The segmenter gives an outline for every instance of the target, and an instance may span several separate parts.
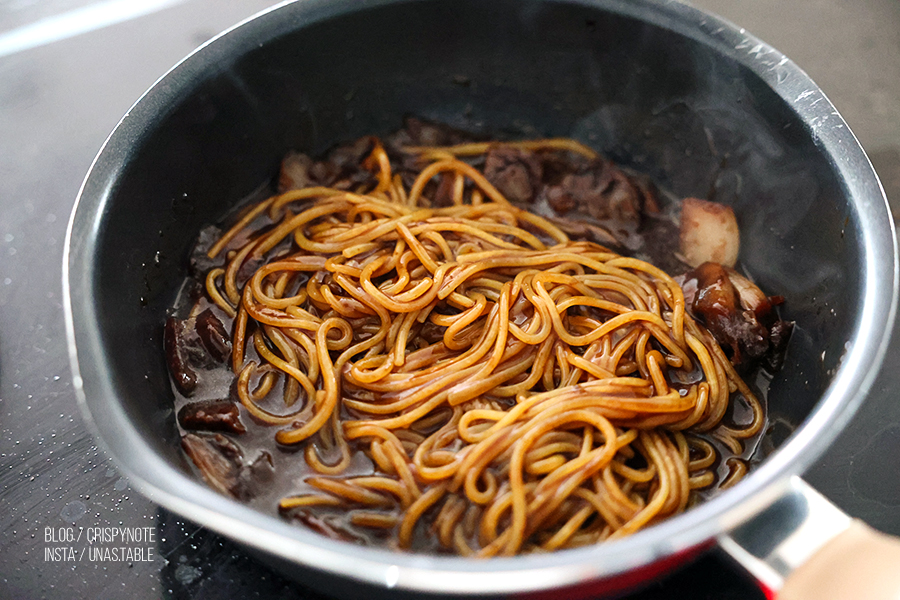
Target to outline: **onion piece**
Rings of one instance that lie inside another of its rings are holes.
[[[696,267],[706,262],[713,262],[728,267],[733,267],[737,260],[740,244],[740,236],[736,218],[732,207],[691,197],[683,199],[680,232],[680,252],[686,263],[692,267]]]

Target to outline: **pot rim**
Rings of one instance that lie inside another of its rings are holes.
[[[735,487],[674,518],[617,541],[554,553],[485,560],[402,553],[330,540],[225,497],[170,466],[145,443],[117,399],[105,360],[93,299],[91,263],[110,188],[123,166],[122,158],[148,127],[182,92],[225,58],[278,34],[359,9],[405,2],[401,0],[288,0],[247,19],[198,48],[157,81],[126,114],[102,146],[81,187],[68,224],[63,261],[63,285],[66,334],[74,387],[85,419],[97,439],[140,491],[165,508],[254,548],[295,563],[381,587],[436,593],[470,594],[531,592],[569,586],[613,576],[704,545],[751,516],[763,498],[772,497],[790,476],[800,474],[821,455],[847,423],[869,390],[886,350],[896,310],[898,281],[897,250],[892,221],[882,187],[860,144],[826,97],[804,72],[782,54],[742,29],[712,14],[673,0],[573,0],[577,4],[633,17],[703,43],[751,70],[780,96],[807,125],[816,143],[824,149],[841,175],[854,208],[863,249],[861,278],[864,295],[858,320],[837,373],[812,412],[788,440]]]

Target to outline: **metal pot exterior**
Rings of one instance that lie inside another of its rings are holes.
[[[896,304],[897,272],[892,222],[878,179],[852,133],[819,89],[783,55],[729,23],[675,1],[303,0],[279,5],[212,40],[170,71],[130,110],[104,145],[85,181],[70,222],[64,268],[68,339],[77,392],[99,439],[143,492],[165,507],[243,543],[297,576],[309,573],[332,593],[358,594],[358,590],[463,595],[536,593],[561,589],[588,594],[623,589],[682,562],[752,516],[760,499],[808,466],[826,449],[864,397],[885,349]],[[734,207],[742,228],[741,262],[764,289],[786,296],[783,317],[797,322],[785,368],[772,379],[769,396],[770,429],[760,449],[761,463],[741,484],[682,515],[616,543],[543,555],[484,561],[396,553],[328,540],[219,495],[194,479],[178,447],[170,387],[162,355],[162,322],[186,271],[187,253],[197,232],[273,177],[281,156],[290,148],[317,153],[340,141],[397,128],[408,113],[487,133],[576,137],[628,167],[644,172],[677,195],[709,196]]]

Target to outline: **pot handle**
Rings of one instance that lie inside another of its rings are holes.
[[[798,477],[792,477],[776,496],[764,499],[762,507],[750,507],[754,514],[719,538],[719,546],[755,577],[769,598],[782,600],[900,600],[900,539],[876,531],[857,519],[852,519]]]

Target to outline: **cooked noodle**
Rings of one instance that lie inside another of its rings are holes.
[[[490,144],[408,148],[422,166],[412,186],[404,185],[379,141],[372,140],[373,151],[362,165],[373,173],[373,184],[351,191],[319,187],[290,191],[254,206],[210,248],[209,256],[227,258],[204,279],[209,300],[234,319],[232,366],[241,403],[252,417],[275,428],[279,444],[306,446],[294,459],[308,463],[310,491],[282,499],[280,510],[349,511],[352,526],[385,532],[400,548],[412,548],[417,532],[428,528],[446,551],[485,557],[586,545],[627,535],[687,508],[693,490],[713,484],[718,454],[710,439],[737,450],[763,426],[763,408],[706,329],[689,315],[680,285],[660,269],[590,242],[572,241],[552,222],[511,204],[465,157],[486,153]],[[520,149],[594,155],[591,150],[571,140],[517,142]],[[752,423],[742,428],[721,424],[735,390],[752,409]],[[434,176],[452,177],[452,205],[436,207],[427,193]],[[369,475],[344,475],[355,451],[362,451],[373,464]]]

